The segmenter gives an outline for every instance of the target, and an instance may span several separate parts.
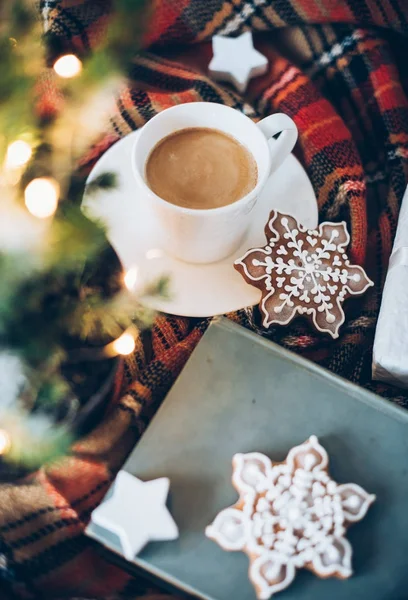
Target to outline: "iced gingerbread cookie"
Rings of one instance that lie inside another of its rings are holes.
[[[273,324],[287,324],[298,314],[308,316],[319,331],[328,333],[334,338],[338,337],[338,332],[345,319],[342,304],[346,298],[363,294],[373,283],[360,266],[350,264],[346,251],[350,238],[344,222],[338,223],[323,222],[317,230],[307,230],[292,217],[272,211],[265,229],[267,244],[263,247],[249,250],[244,256],[236,261],[234,265],[248,283],[260,289],[262,293],[260,307],[263,319],[263,326],[267,328]]]
[[[345,535],[348,526],[364,517],[375,496],[369,494],[356,484],[338,484],[328,475],[328,454],[313,435],[305,443],[291,449],[285,461],[281,463],[274,463],[261,453],[238,454],[233,457],[233,484],[239,495],[238,503],[219,513],[212,524],[206,528],[206,535],[227,551],[244,551],[250,559],[249,576],[259,600],[266,600],[290,585],[296,575],[296,569],[307,568],[321,578],[334,577],[347,578],[352,575],[351,561],[352,549]]]

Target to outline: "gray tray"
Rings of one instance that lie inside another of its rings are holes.
[[[170,509],[180,529],[180,538],[175,542],[151,543],[131,564],[121,559],[117,540],[91,526],[87,533],[118,554],[109,553],[111,559],[127,569],[153,577],[161,584],[209,600],[255,600],[255,594],[247,576],[248,560],[245,554],[226,552],[204,535],[204,529],[220,510],[234,503],[237,497],[231,483],[231,457],[238,452],[261,451],[276,460],[283,460],[291,447],[304,441],[312,434],[316,434],[329,453],[331,475],[339,482],[355,482],[378,497],[364,520],[352,526],[347,535],[354,549],[353,564],[355,575],[345,582],[334,579],[322,580],[305,571],[298,571],[294,583],[275,597],[285,600],[403,600],[408,598],[408,413],[386,401],[349,383],[224,319],[220,319],[211,325],[143,437],[125,465],[126,470],[142,479],[168,476],[171,481]]]

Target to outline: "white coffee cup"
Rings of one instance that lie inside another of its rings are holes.
[[[251,220],[251,212],[261,191],[272,173],[278,168],[294,147],[297,139],[297,128],[292,119],[284,114],[280,113],[269,116],[256,123],[239,111],[221,104],[202,102],[179,104],[161,112],[145,124],[135,142],[131,156],[133,172],[146,202],[149,202],[156,216],[161,238],[163,250],[178,258],[191,263],[209,263],[218,261],[232,254],[240,246]],[[245,196],[233,203],[218,208],[206,209],[194,209],[177,206],[159,197],[147,185],[145,171],[148,158],[155,145],[165,137],[177,131],[193,127],[212,128],[231,135],[248,149],[256,161],[258,172],[258,180],[254,189]],[[279,139],[273,139],[274,134],[280,133]]]

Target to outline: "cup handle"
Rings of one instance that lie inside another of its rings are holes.
[[[281,113],[276,113],[261,120],[257,125],[268,140],[269,141],[275,134],[280,133],[280,137],[268,144],[271,156],[271,165],[270,174],[276,170],[290,153],[295,145],[298,137],[298,131],[295,123],[288,115]]]

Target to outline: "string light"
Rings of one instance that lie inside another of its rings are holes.
[[[137,279],[138,273],[138,268],[136,267],[132,267],[125,273],[124,277],[124,281],[125,285],[130,292],[134,289]]]
[[[55,71],[60,77],[65,78],[72,78],[76,76],[81,72],[82,68],[82,62],[73,54],[68,54],[61,57],[55,62],[53,67]]]
[[[27,163],[30,159],[32,154],[32,150],[30,145],[26,142],[22,140],[16,140],[8,146],[7,150],[5,163],[6,167],[11,168],[15,168],[20,167]]]
[[[39,218],[47,218],[53,215],[58,205],[59,193],[59,184],[55,179],[49,178],[36,178],[28,184],[25,190],[25,203],[30,213]]]
[[[0,429],[0,455],[2,455],[6,454],[9,450],[11,446],[11,439],[9,434],[5,430],[1,429]]]
[[[126,356],[130,354],[134,351],[135,347],[135,342],[134,338],[132,334],[128,332],[124,332],[123,334],[112,343],[112,347],[113,351],[117,354]]]

